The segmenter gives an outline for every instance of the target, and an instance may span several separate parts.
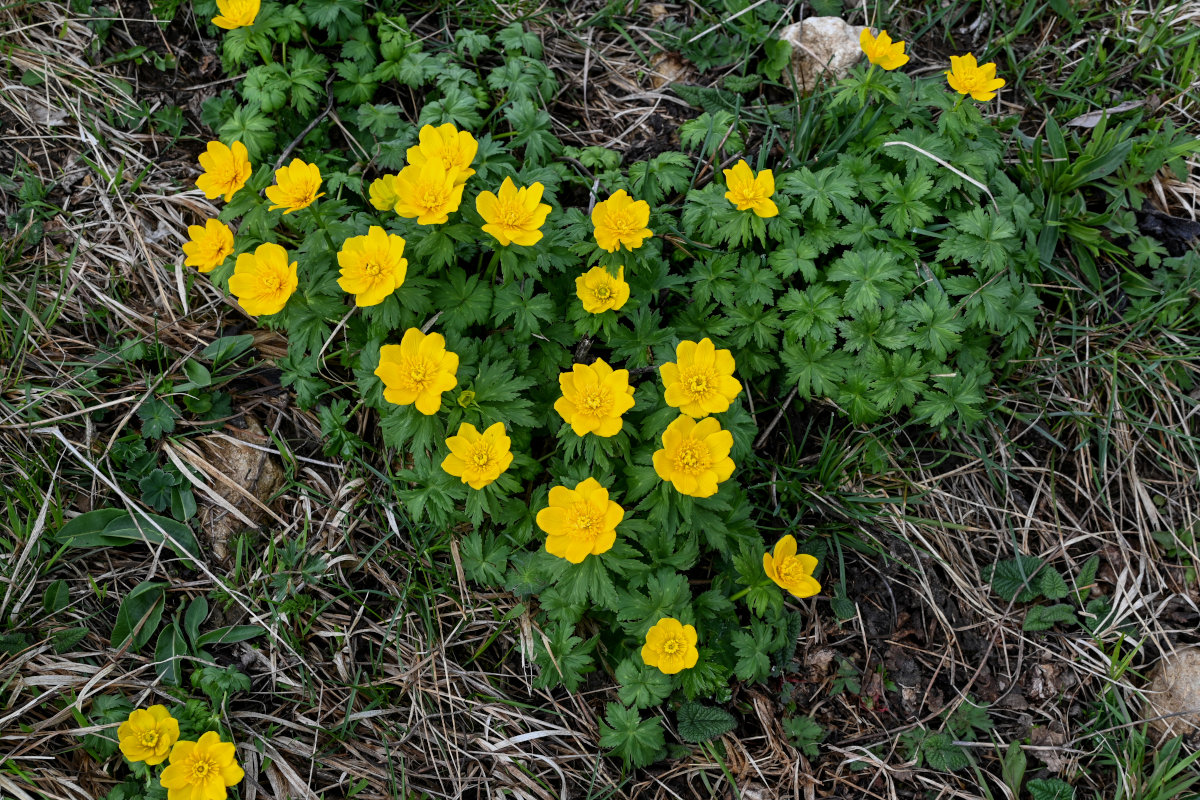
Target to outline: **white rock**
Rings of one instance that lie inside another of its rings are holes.
[[[1167,736],[1192,735],[1200,731],[1200,647],[1189,647],[1164,656],[1151,675],[1151,681],[1146,694],[1146,716],[1151,717],[1182,712],[1191,712],[1150,722],[1151,729]]]
[[[807,94],[815,89],[823,79],[834,82],[846,76],[850,69],[864,56],[859,41],[861,26],[855,26],[838,17],[809,17],[784,29],[779,37],[792,45],[792,67],[799,90]]]

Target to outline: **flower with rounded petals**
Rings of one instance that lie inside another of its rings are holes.
[[[407,261],[403,256],[405,241],[402,237],[385,232],[380,226],[370,226],[367,235],[352,237],[345,240],[337,257],[340,268],[339,286],[348,293],[355,295],[356,307],[367,307],[379,304],[403,284],[407,274]]]
[[[442,164],[446,172],[452,175],[455,183],[461,185],[476,172],[469,167],[477,153],[478,143],[468,131],[459,131],[450,123],[435,127],[431,125],[424,125],[419,132],[419,144],[408,149],[407,154],[409,165],[420,166],[428,161],[437,161]]]
[[[610,253],[618,250],[621,245],[632,251],[642,246],[645,239],[653,236],[653,232],[648,228],[650,209],[648,202],[640,200],[635,201],[623,190],[619,190],[606,201],[596,203],[591,215],[595,239],[600,248]]]
[[[571,490],[562,485],[550,488],[548,507],[539,511],[536,517],[537,526],[547,533],[546,550],[552,555],[563,558],[573,564],[579,564],[589,555],[600,555],[612,548],[616,537],[615,529],[624,517],[624,510],[616,503],[610,500],[608,490],[593,478],[587,478]]]
[[[704,338],[700,342],[682,341],[676,347],[676,362],[666,362],[659,367],[665,387],[665,399],[668,405],[679,408],[682,413],[697,418],[726,411],[741,391],[741,384],[732,376],[737,366],[730,350],[717,350],[710,339]]]
[[[384,383],[384,399],[398,405],[414,404],[420,413],[433,416],[441,408],[442,394],[458,385],[457,372],[460,356],[445,349],[445,338],[439,333],[426,334],[415,328],[408,328],[399,345],[390,344],[381,346],[378,366],[374,373]]]
[[[764,573],[773,581],[799,599],[811,597],[821,592],[821,585],[812,575],[818,564],[817,558],[807,554],[797,554],[797,543],[793,535],[786,535],[777,542],[773,554],[764,553],[763,560]]]
[[[630,294],[630,286],[623,278],[624,267],[620,266],[616,278],[603,267],[597,266],[575,279],[577,295],[582,302],[585,311],[592,314],[599,314],[609,310],[618,310],[628,301]]]
[[[577,437],[592,433],[602,437],[611,437],[620,431],[623,425],[622,415],[634,406],[634,388],[629,385],[629,371],[625,369],[613,370],[603,359],[597,359],[592,365],[574,364],[571,372],[561,373],[559,379],[562,396],[554,403],[554,408],[571,427]]]
[[[182,250],[186,257],[184,266],[194,266],[202,273],[207,273],[221,265],[234,249],[234,234],[228,226],[216,219],[208,219],[203,226],[193,225],[188,227],[190,240],[182,245]]]
[[[695,626],[682,624],[676,619],[667,617],[660,620],[647,632],[645,642],[641,650],[642,661],[648,666],[656,667],[665,674],[672,675],[693,667],[697,664],[699,656],[697,645],[698,638]]]
[[[219,15],[211,20],[214,25],[223,29],[230,30],[241,27],[252,25],[260,9],[260,0],[216,0]]]
[[[395,189],[394,182],[398,176],[394,174],[387,174],[371,183],[369,189],[369,199],[373,207],[380,211],[393,210],[398,200],[398,196]]]
[[[325,196],[323,192],[317,193],[321,186],[321,176],[319,167],[296,158],[289,164],[275,171],[276,185],[267,188],[264,193],[272,203],[268,210],[284,209],[284,215],[310,206],[318,197]]]
[[[242,253],[237,258],[233,275],[229,278],[229,289],[247,313],[256,316],[275,314],[282,310],[298,286],[298,262],[289,262],[286,250],[278,244],[265,243],[258,246],[253,253]]]
[[[179,724],[169,713],[163,705],[153,705],[146,709],[134,710],[125,722],[120,723],[117,731],[120,750],[130,762],[144,762],[150,766],[154,766],[166,760],[171,749],[180,736]]]
[[[449,214],[457,211],[461,203],[464,185],[455,181],[455,172],[447,171],[440,160],[430,159],[419,165],[410,164],[397,175],[393,183],[398,198],[394,209],[401,217],[417,219],[418,224],[425,225],[446,223]]]
[[[450,475],[458,477],[472,488],[478,490],[495,481],[512,464],[511,440],[506,434],[504,424],[498,421],[481,433],[471,423],[462,423],[456,435],[445,440],[450,453],[443,461],[441,467]]]
[[[223,195],[226,202],[230,201],[235,193],[244,186],[252,171],[247,149],[240,141],[235,141],[230,147],[219,141],[208,142],[206,152],[199,156],[199,163],[204,172],[197,179],[195,184],[204,194],[207,199],[214,199]]]
[[[996,95],[996,91],[1005,85],[1005,81],[996,77],[996,64],[992,62],[979,66],[973,54],[969,53],[964,56],[950,56],[952,70],[945,72],[950,87],[963,96],[969,95],[977,101],[984,102],[993,99]]]
[[[171,751],[169,764],[159,776],[160,785],[168,791],[168,800],[223,800],[228,796],[227,788],[235,785],[243,779],[245,771],[236,763],[236,747],[231,743],[221,741],[218,733],[210,731],[203,734],[197,742],[187,741],[178,741]]]
[[[675,489],[685,495],[701,498],[709,497],[717,492],[718,484],[728,479],[736,467],[729,456],[733,443],[732,433],[722,429],[715,417],[709,417],[699,421],[681,415],[667,427],[662,436],[663,448],[653,453],[653,466],[660,479],[671,482]]]
[[[482,230],[492,235],[503,247],[511,243],[527,246],[535,244],[544,236],[540,229],[551,210],[551,206],[540,202],[544,189],[544,185],[537,181],[528,187],[517,188],[511,178],[506,177],[502,183],[498,195],[488,191],[482,191],[476,200],[476,209],[485,221]]]
[[[883,69],[889,71],[899,68],[908,62],[910,58],[905,52],[905,41],[893,42],[890,36],[886,30],[881,31],[878,37],[873,36],[869,28],[863,28],[860,33],[860,46],[871,64],[878,65]]]
[[[745,160],[740,160],[732,169],[722,170],[729,190],[723,196],[734,204],[739,211],[752,210],[758,217],[765,218],[778,216],[778,207],[771,198],[775,190],[773,172],[769,169],[764,169],[756,175]]]

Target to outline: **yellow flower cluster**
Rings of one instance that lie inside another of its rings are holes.
[[[168,800],[224,800],[228,795],[227,789],[243,780],[244,771],[237,763],[235,745],[222,741],[217,732],[206,732],[196,741],[180,740],[179,724],[163,705],[153,705],[146,709],[134,710],[125,722],[118,726],[119,749],[130,762],[143,762],[149,766],[155,766],[170,760],[159,776],[159,782],[167,791]]]
[[[969,53],[964,56],[950,56],[951,69],[944,73],[951,88],[963,96],[970,96],[977,101],[984,102],[993,99],[1006,82],[996,76],[996,64],[992,62],[979,66],[974,55]],[[881,31],[877,38],[869,29],[865,28],[860,33],[860,46],[870,63],[889,71],[899,68],[909,61],[909,57],[905,52],[905,41],[893,42],[887,31]]]

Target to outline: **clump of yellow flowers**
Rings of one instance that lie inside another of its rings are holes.
[[[163,705],[153,705],[146,709],[135,709],[117,730],[120,751],[131,762],[144,762],[148,767],[168,763],[158,776],[159,784],[167,790],[167,800],[226,800],[228,789],[243,780],[244,770],[237,762],[235,745],[223,741],[217,732],[207,731],[196,741],[181,740],[179,724]]]

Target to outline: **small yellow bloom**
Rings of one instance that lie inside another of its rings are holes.
[[[234,786],[244,778],[244,770],[236,763],[236,747],[231,743],[221,741],[218,733],[210,731],[203,734],[198,742],[178,741],[170,752],[170,762],[159,777],[160,785],[168,790],[168,800],[223,800],[228,796],[227,787]]]
[[[526,246],[533,245],[544,236],[540,230],[552,207],[540,202],[544,189],[543,183],[537,182],[528,187],[517,188],[512,180],[506,176],[497,195],[489,191],[481,192],[476,201],[476,208],[485,221],[482,230],[492,235],[503,246],[513,243]]]
[[[609,310],[618,310],[626,303],[630,295],[630,287],[623,277],[624,266],[619,267],[618,275],[614,278],[604,267],[596,266],[576,279],[577,295],[582,302],[584,310],[593,314],[599,314]]]
[[[367,235],[352,237],[345,240],[338,255],[341,276],[338,281],[339,286],[348,293],[355,295],[355,304],[361,308],[379,304],[403,284],[407,274],[407,261],[403,256],[405,241],[402,237],[385,232],[381,226],[370,226]]]
[[[380,211],[393,210],[398,200],[398,196],[394,184],[397,174],[388,174],[372,182],[369,188],[369,198],[373,207]]]
[[[445,440],[450,453],[442,462],[442,467],[448,474],[457,477],[474,489],[481,489],[496,480],[512,464],[511,439],[506,435],[504,423],[496,422],[481,434],[471,423],[462,423],[456,435]]]
[[[407,154],[409,166],[420,166],[429,161],[439,161],[447,173],[453,175],[454,183],[461,185],[476,172],[470,166],[477,152],[478,143],[468,131],[459,131],[451,124],[447,123],[436,128],[430,125],[423,126],[419,133],[419,144],[408,149]]]
[[[697,664],[699,655],[696,645],[698,640],[696,629],[691,625],[683,625],[676,619],[668,617],[660,620],[647,632],[645,643],[641,650],[642,661],[648,666],[656,667],[665,674],[672,675],[693,667]]]
[[[774,582],[798,598],[812,597],[821,591],[821,584],[811,576],[818,563],[816,558],[807,554],[797,554],[797,543],[793,535],[786,535],[776,543],[774,554],[764,553],[763,566],[765,574]]]
[[[607,200],[596,204],[592,212],[591,219],[593,223],[595,240],[600,248],[608,252],[615,252],[622,244],[631,251],[641,247],[645,239],[653,236],[653,232],[647,227],[650,213],[649,203],[640,200],[635,201],[623,190],[619,190]]]
[[[763,219],[778,216],[778,206],[770,199],[774,193],[775,187],[772,169],[764,169],[756,175],[745,160],[740,160],[732,169],[722,170],[729,190],[723,196],[734,204],[739,211],[753,210],[756,215]]]
[[[276,185],[267,188],[264,193],[272,203],[268,210],[283,208],[285,214],[300,210],[310,205],[325,193],[317,193],[321,186],[321,176],[319,167],[296,158],[289,164],[275,171]]]
[[[256,316],[275,314],[282,310],[298,286],[298,262],[289,263],[286,250],[278,244],[264,243],[256,248],[253,254],[245,253],[238,256],[233,274],[229,280],[229,289],[247,313]]]
[[[562,396],[554,403],[554,408],[571,427],[576,435],[581,436],[592,433],[602,437],[611,437],[620,431],[623,424],[622,415],[634,406],[634,388],[629,385],[629,373],[627,369],[614,370],[603,359],[597,359],[592,365],[574,364],[572,371],[560,374],[559,379]]]
[[[610,500],[608,490],[592,477],[576,484],[574,491],[563,486],[551,487],[549,495],[549,506],[537,513],[536,520],[538,527],[547,533],[546,550],[552,555],[564,558],[573,564],[579,564],[589,555],[600,555],[612,548],[616,537],[615,529],[624,517],[624,510],[616,503]]]
[[[227,30],[252,25],[260,9],[260,0],[215,0],[220,14],[211,20],[214,25]]]
[[[144,761],[148,766],[154,766],[166,760],[173,744],[178,740],[180,733],[179,725],[163,705],[153,705],[146,709],[134,710],[126,721],[120,724],[118,730],[119,748],[129,761],[134,762]]]
[[[228,226],[216,219],[208,219],[203,226],[193,225],[188,227],[190,240],[181,246],[186,257],[184,266],[195,266],[202,273],[207,273],[221,265],[234,249],[234,234]]]
[[[244,186],[252,171],[246,147],[239,141],[234,141],[231,147],[218,141],[208,142],[206,152],[199,156],[199,163],[204,172],[197,179],[195,184],[204,194],[206,198],[211,199],[224,195],[224,201],[229,202],[235,193]]]
[[[699,421],[681,415],[667,427],[662,436],[663,448],[653,453],[653,466],[660,479],[671,482],[675,489],[685,495],[701,498],[709,497],[717,492],[718,484],[728,479],[736,467],[729,456],[733,443],[732,433],[722,429],[715,417],[709,417]]]
[[[964,56],[950,56],[952,70],[945,72],[950,87],[960,94],[967,95],[980,102],[991,100],[996,96],[996,91],[1005,85],[1005,81],[996,77],[996,64],[992,62],[979,66],[973,54],[969,53]]]
[[[461,203],[464,185],[455,181],[455,172],[446,170],[441,161],[430,159],[419,165],[408,165],[397,175],[393,183],[398,199],[394,209],[401,217],[416,218],[418,223],[424,225],[441,224],[447,222],[449,214],[457,211]]]
[[[388,402],[400,405],[415,404],[418,411],[426,415],[433,415],[440,409],[443,393],[452,389],[459,383],[456,376],[460,358],[456,353],[446,350],[444,337],[438,333],[425,334],[415,328],[408,328],[399,344],[381,346],[379,364],[374,374],[384,382],[384,397]]]
[[[860,34],[860,46],[870,62],[888,71],[896,69],[907,63],[911,58],[905,54],[905,41],[893,42],[890,36],[886,30],[881,31],[877,38],[872,35],[869,29],[863,28]]]
[[[733,376],[736,364],[731,352],[725,349],[717,350],[710,339],[704,338],[700,342],[682,341],[676,347],[676,362],[666,362],[659,367],[665,387],[665,399],[668,405],[679,408],[682,413],[697,418],[726,411],[741,391],[741,385]]]

